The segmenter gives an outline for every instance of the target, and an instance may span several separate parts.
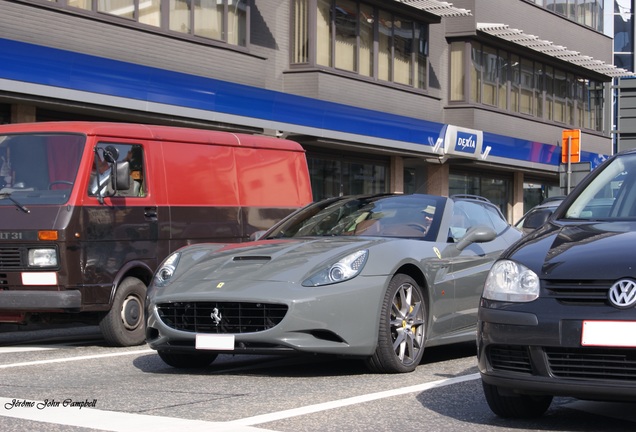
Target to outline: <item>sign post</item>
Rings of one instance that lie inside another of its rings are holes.
[[[571,130],[562,130],[562,163],[567,163],[567,193],[569,194],[571,186],[571,163],[580,163],[580,155],[581,133],[580,129],[575,129]]]

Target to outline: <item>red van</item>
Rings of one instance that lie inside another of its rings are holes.
[[[5,124],[0,127],[0,322],[23,323],[37,320],[48,322],[64,320],[99,324],[105,338],[112,345],[127,346],[144,342],[144,303],[146,288],[158,264],[171,252],[184,245],[201,242],[240,242],[249,239],[250,234],[267,228],[294,210],[313,201],[304,149],[296,142],[270,137],[214,131],[133,124],[77,122]]]

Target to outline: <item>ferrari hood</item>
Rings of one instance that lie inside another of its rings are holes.
[[[196,283],[196,281],[216,281],[220,282],[234,280],[301,282],[316,271],[355,251],[368,248],[372,244],[388,241],[391,239],[335,238],[323,238],[261,241],[244,244],[235,244],[218,247],[205,247],[205,245],[196,245],[182,249],[174,283]]]
[[[636,247],[636,222],[596,222],[587,224],[563,225],[552,223],[523,239],[508,252],[508,257],[529,267],[542,278],[579,280],[592,279],[617,279],[623,277],[636,277],[636,257],[632,252]]]

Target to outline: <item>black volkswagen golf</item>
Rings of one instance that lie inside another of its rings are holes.
[[[554,396],[566,396],[582,399],[612,401],[636,401],[636,150],[613,156],[596,169],[573,191],[540,228],[525,237],[507,250],[493,266],[486,281],[479,308],[478,339],[478,361],[485,396],[492,411],[502,417],[540,417],[549,407]]]

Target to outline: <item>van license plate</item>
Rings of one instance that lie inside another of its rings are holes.
[[[195,348],[199,350],[227,350],[229,351],[234,350],[234,342],[235,340],[234,335],[218,334],[197,334]]]
[[[596,346],[619,347],[636,347],[636,322],[624,321],[583,321],[581,344],[583,346]]]

